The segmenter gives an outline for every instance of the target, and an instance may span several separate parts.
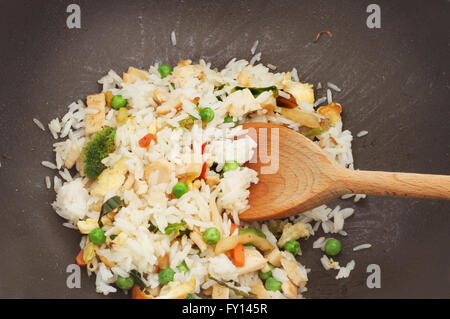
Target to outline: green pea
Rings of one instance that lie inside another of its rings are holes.
[[[117,287],[124,290],[128,290],[132,288],[134,284],[134,279],[131,277],[126,277],[118,276],[116,283]]]
[[[275,267],[272,264],[268,263],[270,270],[267,272],[265,272],[259,271],[259,275],[260,279],[265,280],[270,279],[268,278],[272,277],[272,271]]]
[[[272,291],[276,291],[281,289],[282,283],[274,278],[273,277],[269,277],[265,282],[265,288],[268,290]]]
[[[200,116],[203,122],[209,122],[213,120],[214,118],[214,112],[211,108],[207,107],[202,109],[201,109],[199,113],[200,113]]]
[[[194,295],[190,293],[188,294],[187,294],[185,299],[195,299]]]
[[[164,285],[172,281],[173,281],[174,276],[175,272],[172,269],[168,268],[164,268],[159,272],[158,277],[159,282]]]
[[[247,228],[240,230],[239,234],[240,233],[241,234],[252,233],[260,237],[265,238],[266,238],[266,235],[260,231],[254,228],[253,228],[249,227],[251,228]]]
[[[220,232],[217,228],[213,227],[209,227],[211,228],[206,229],[203,234],[203,238],[206,243],[212,245],[212,244],[216,244],[220,239],[221,235],[220,236]]]
[[[104,231],[100,228],[94,228],[89,234],[89,240],[93,243],[97,245],[101,245],[102,244],[106,241],[106,237]]]
[[[223,168],[223,172],[226,172],[236,170],[240,166],[238,162],[236,161],[228,161],[224,164]]]
[[[185,262],[184,260],[182,263],[177,266],[177,269],[182,272],[187,273],[185,272],[189,272],[190,269],[188,267]]]
[[[177,198],[183,197],[182,196],[186,193],[187,193],[189,189],[188,185],[184,182],[179,182],[173,186],[172,191],[173,195]]]
[[[158,67],[158,71],[160,74],[162,79],[163,78],[164,78],[172,73],[173,69],[170,65],[164,64]]]
[[[124,98],[120,95],[115,95],[111,100],[111,107],[115,109],[115,110],[119,110],[121,108],[125,107],[127,104],[127,99]]]
[[[341,243],[339,240],[335,239],[329,239],[325,245],[325,250],[326,254],[330,256],[334,256],[338,254],[341,250]]]
[[[300,244],[298,241],[290,240],[284,244],[284,249],[289,252],[293,254],[294,256],[298,254],[300,250]]]

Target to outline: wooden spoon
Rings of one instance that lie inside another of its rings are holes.
[[[253,184],[250,188],[249,204],[251,208],[239,215],[241,220],[264,220],[292,216],[311,209],[326,203],[345,194],[358,193],[377,195],[413,197],[440,199],[450,199],[450,176],[406,173],[398,173],[352,170],[345,168],[327,156],[320,147],[301,134],[280,125],[265,123],[245,123],[244,128],[249,129],[248,135],[258,143],[258,147],[253,158],[246,166],[257,171],[259,180],[258,184]]]

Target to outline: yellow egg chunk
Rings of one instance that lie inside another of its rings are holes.
[[[97,182],[93,186],[91,190],[91,195],[98,196],[105,196],[109,192],[114,190],[118,190],[125,181],[125,174],[127,173],[128,169],[125,158],[121,158],[112,168],[108,168],[103,171],[99,176]]]
[[[313,85],[307,83],[295,82],[291,82],[288,91],[291,94],[298,100],[302,101],[306,101],[311,104],[315,103],[314,102],[314,94]]]

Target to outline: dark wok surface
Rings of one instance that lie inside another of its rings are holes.
[[[205,59],[221,69],[231,57],[250,59],[252,43],[258,38],[263,63],[273,63],[281,72],[297,67],[301,80],[313,83],[330,81],[343,88],[343,93],[333,95],[344,106],[344,126],[355,134],[366,128],[370,135],[354,139],[353,148],[356,167],[361,169],[450,174],[449,121],[449,41],[450,18],[448,1],[376,1],[381,7],[381,29],[368,29],[366,7],[371,1],[151,1],[78,1],[82,12],[82,29],[66,29],[66,6],[73,1],[0,1],[0,9],[4,14],[0,20],[1,57],[0,116],[0,154],[6,154],[13,159],[1,158],[0,179],[1,224],[0,229],[0,298],[104,298],[95,292],[94,279],[82,271],[81,289],[66,288],[66,266],[72,264],[79,249],[79,233],[61,226],[63,220],[54,213],[49,205],[55,198],[53,191],[46,191],[44,177],[54,173],[40,165],[41,160],[54,161],[51,133],[40,131],[31,120],[36,117],[45,123],[64,114],[69,103],[99,90],[96,81],[111,68],[120,73],[130,66],[147,67],[157,61],[174,65],[180,58]],[[356,214],[346,222],[347,238],[339,236],[345,249],[338,259],[342,266],[354,258],[357,266],[348,279],[335,280],[336,271],[326,272],[320,264],[321,251],[311,249],[313,240],[302,241],[303,263],[311,270],[306,298],[389,298],[450,297],[449,202],[440,201],[370,197],[356,204],[351,201],[336,201],[344,207],[356,207]],[[366,266],[377,263],[381,268],[381,289],[369,289],[366,285]],[[325,34],[316,45],[312,41],[318,31],[330,29],[335,37],[330,40]],[[374,244],[371,249],[353,253],[352,247],[367,242]],[[171,47],[169,33],[176,29],[178,46]],[[124,298],[120,292],[107,298]]]

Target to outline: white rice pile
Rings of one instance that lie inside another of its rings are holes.
[[[129,69],[122,79],[112,70],[99,81],[103,88],[101,94],[90,96],[102,99],[100,106],[79,101],[69,105],[67,113],[60,119],[53,119],[48,126],[53,137],[62,139],[54,144],[56,164],[44,160],[41,165],[59,171],[52,182],[57,198],[52,205],[56,212],[68,222],[64,225],[78,229],[82,235],[80,246],[82,259],[87,265],[87,272],[96,274],[96,290],[105,295],[119,290],[115,283],[119,276],[126,277],[133,271],[140,274],[145,292],[135,285],[131,294],[136,298],[182,298],[188,294],[227,298],[241,298],[242,293],[251,293],[262,298],[301,298],[308,280],[306,268],[289,253],[280,250],[284,241],[311,237],[321,228],[327,234],[344,234],[344,223],[355,211],[351,208],[330,208],[324,205],[285,220],[265,223],[241,223],[238,215],[247,209],[250,184],[259,182],[256,172],[243,166],[253,155],[256,145],[236,122],[256,121],[280,123],[303,133],[305,126],[281,115],[281,108],[276,106],[272,91],[265,91],[255,98],[249,89],[233,90],[237,85],[261,88],[276,86],[280,95],[294,96],[298,105],[295,110],[315,116],[321,122],[325,117],[316,112],[312,86],[299,82],[296,68],[290,73],[272,73],[270,69],[261,64],[253,65],[262,58],[259,52],[249,61],[232,59],[221,72],[213,68],[203,60],[193,65],[190,60],[181,60],[168,77],[161,78],[156,65],[146,70]],[[245,247],[245,266],[235,266],[233,257],[227,253],[215,254],[214,247],[203,242],[202,234],[207,228],[216,227],[224,241],[238,234],[237,230],[230,234],[233,224],[242,229],[252,227],[262,232],[271,246],[270,255],[253,247]],[[115,129],[114,150],[101,161],[106,167],[97,179],[91,180],[84,173],[83,148],[90,139],[97,120],[101,126]],[[353,158],[351,148],[352,136],[338,120],[317,137],[317,142],[329,156],[342,165],[353,169]],[[101,219],[106,240],[103,244],[93,244],[87,235],[97,227],[102,205],[117,195],[124,203]],[[281,291],[267,291],[258,276],[258,271],[267,269],[269,261],[276,266],[272,275],[284,285]],[[127,107],[118,111],[108,106],[108,96],[120,95],[128,101]],[[157,273],[164,268],[171,268],[174,274],[170,284],[160,284]],[[178,198],[172,195],[172,188],[180,181],[185,181],[189,191]],[[200,110],[207,107],[214,111],[214,118],[207,122],[200,121]],[[346,278],[354,266],[354,262],[339,270],[338,278]],[[233,159],[241,166],[234,170],[221,172],[225,164]],[[143,136],[154,136],[149,146],[140,145]],[[167,228],[181,223],[181,229],[166,235]],[[313,243],[314,248],[323,248],[325,237]],[[183,263],[188,267],[187,273],[177,267]],[[175,31],[171,35],[172,44],[176,45]],[[180,233],[184,228],[191,232],[187,234]],[[251,50],[256,52],[257,41]],[[226,282],[226,287],[215,280]],[[224,122],[231,115],[232,121]]]

